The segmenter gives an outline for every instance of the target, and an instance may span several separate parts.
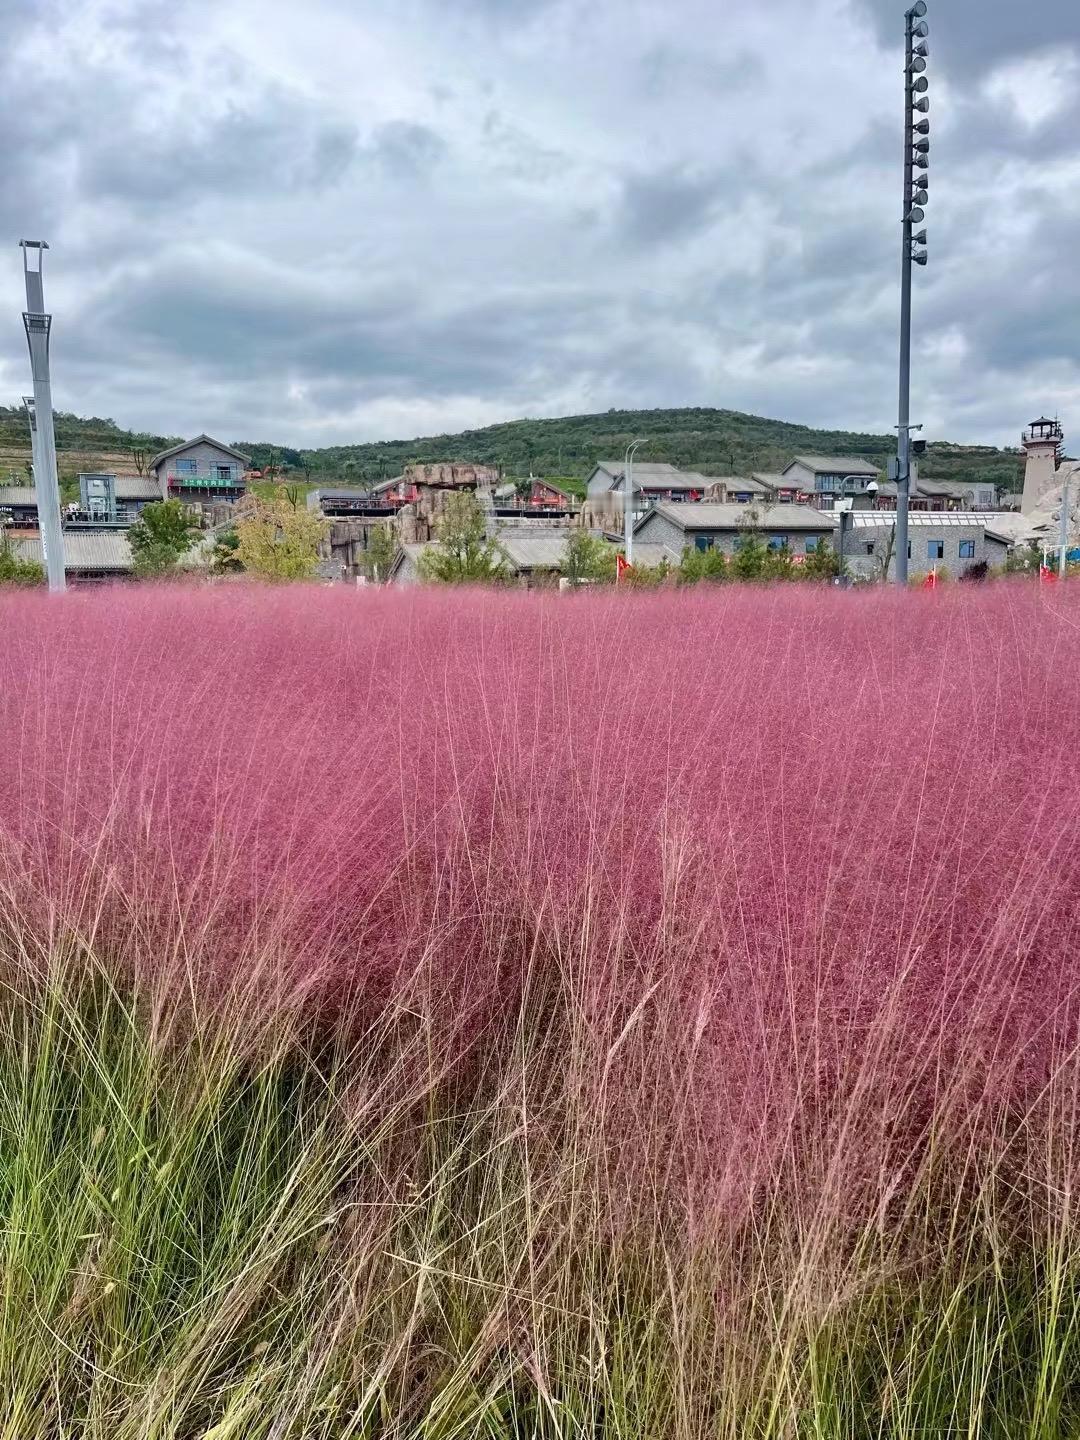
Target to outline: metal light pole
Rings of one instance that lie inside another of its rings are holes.
[[[636,450],[646,442],[642,439],[633,442],[628,446],[625,457],[624,474],[624,516],[625,538],[625,557],[627,565],[632,565],[633,561],[632,553],[634,520],[633,513],[633,463]]]
[[[23,252],[27,310],[23,315],[30,356],[33,385],[33,409],[30,413],[38,518],[49,591],[59,594],[65,590],[65,569],[56,455],[49,361],[49,345],[52,316],[45,313],[42,270],[43,254],[48,247],[45,242],[24,240],[19,242]]]
[[[1066,575],[1069,521],[1070,482],[1070,476],[1066,475],[1063,487],[1060,523],[1060,543],[1059,574],[1063,579]]]
[[[928,195],[928,181],[924,172],[928,169],[929,120],[915,118],[917,112],[924,114],[929,111],[928,82],[925,78],[928,27],[923,17],[927,14],[926,0],[918,0],[905,14],[905,104],[903,216],[897,477],[896,567],[898,585],[908,584],[908,525],[911,473],[911,432],[910,411],[912,288],[913,264],[927,265],[927,250],[917,250],[916,245],[926,245],[926,231],[915,234],[914,226],[923,222]]]

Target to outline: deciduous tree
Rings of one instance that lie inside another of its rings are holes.
[[[422,578],[443,583],[476,583],[506,579],[509,572],[505,554],[498,542],[487,534],[484,514],[474,496],[467,492],[449,495],[444,514],[438,524],[436,542],[420,556],[419,567]]]
[[[236,526],[238,541],[236,555],[245,571],[265,580],[275,582],[303,581],[313,579],[317,571],[319,546],[328,534],[329,526],[325,520],[305,508],[295,508],[287,502],[273,502],[255,499],[242,520]]]
[[[128,533],[136,574],[143,576],[160,576],[172,570],[194,542],[198,527],[178,499],[152,503],[145,507],[139,519]]]

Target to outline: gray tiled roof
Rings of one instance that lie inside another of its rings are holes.
[[[872,462],[856,457],[843,457],[812,455],[800,455],[795,457],[795,462],[806,467],[815,473],[828,474],[857,475],[875,476],[880,473],[880,467]]]
[[[132,555],[126,535],[112,531],[69,531],[64,531],[65,571],[128,571],[132,569]],[[25,559],[44,564],[40,537],[32,537],[13,541],[16,551]]]
[[[729,492],[765,495],[770,494],[770,487],[756,479],[737,476],[724,476],[722,477],[710,477],[707,482],[707,488],[722,487]]]
[[[155,471],[165,460],[181,454],[188,449],[202,443],[208,444],[221,451],[232,456],[246,466],[250,464],[250,457],[234,448],[203,433],[193,439],[184,441],[161,452],[150,460],[148,468]]]
[[[642,485],[660,486],[670,489],[704,490],[710,482],[708,478],[696,472],[683,471],[667,463],[640,461],[635,461],[633,465],[635,488]],[[623,462],[599,461],[596,467],[612,477],[613,486],[623,480],[625,467]]]
[[[160,484],[152,476],[124,475],[116,475],[116,499],[120,502],[135,500],[160,500],[162,497]]]
[[[0,506],[36,506],[36,488],[25,486],[0,486]]]
[[[638,522],[639,527],[646,524],[650,514],[660,514],[669,522],[686,531],[705,530],[740,530],[748,527],[751,516],[757,516],[753,528],[783,532],[800,531],[826,533],[835,529],[837,523],[831,513],[797,505],[759,505],[704,503],[676,504],[662,503],[649,512]]]

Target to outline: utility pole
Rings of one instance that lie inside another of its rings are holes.
[[[33,386],[33,406],[27,404],[31,426],[38,518],[49,591],[57,594],[65,591],[65,566],[56,457],[49,360],[49,346],[52,318],[44,309],[42,265],[47,242],[22,240],[20,244],[23,254],[27,309],[23,317],[30,355]]]
[[[1071,476],[1067,473],[1064,481],[1061,506],[1060,525],[1060,543],[1059,574],[1061,578],[1065,579],[1067,564],[1068,536],[1070,516],[1069,512]]]
[[[633,469],[634,456],[638,448],[643,444],[645,440],[636,440],[628,446],[625,457],[624,476],[624,519],[625,541],[625,558],[627,565],[633,565],[633,531],[634,527],[633,508],[633,494],[634,490]]]
[[[927,12],[926,0],[918,0],[905,14],[905,103],[903,221],[897,473],[896,583],[906,586],[908,580],[909,506],[911,490],[911,426],[910,417],[912,286],[913,264],[927,265],[927,251],[915,248],[926,243],[926,231],[915,234],[915,226],[924,220],[928,196],[929,140],[929,121],[925,116],[929,110],[928,83],[925,77],[928,27],[924,19]],[[917,111],[924,116],[916,122]]]

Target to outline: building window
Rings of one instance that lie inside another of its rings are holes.
[[[804,546],[806,555],[813,554],[818,551],[820,544],[820,537],[809,536],[805,539]]]
[[[787,535],[771,536],[768,541],[768,550],[774,552],[780,551],[787,547],[788,543]]]
[[[714,545],[714,537],[710,535],[699,535],[695,537],[695,546],[698,551],[702,552],[706,552],[712,549]]]
[[[220,464],[215,467],[216,476],[219,481],[224,481],[231,482],[234,478],[234,467],[229,464]]]
[[[179,459],[174,462],[174,470],[176,474],[185,475],[195,475],[197,472],[197,462],[193,459]]]
[[[865,551],[868,556],[873,556],[875,553],[875,542],[865,542]]]
[[[967,541],[961,541],[959,547],[959,559],[974,559],[976,551],[975,541],[971,540]]]
[[[912,544],[909,540],[907,547],[907,554],[909,562],[912,558]]]
[[[940,560],[944,558],[944,541],[936,540],[932,540],[928,542],[928,559],[933,560]]]
[[[821,492],[832,492],[836,487],[837,477],[830,475],[821,475],[817,477],[817,489]]]

